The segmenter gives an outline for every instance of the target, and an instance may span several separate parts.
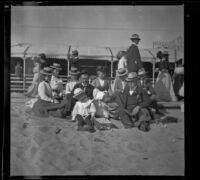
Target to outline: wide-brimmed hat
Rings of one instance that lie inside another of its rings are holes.
[[[116,71],[116,76],[120,77],[124,76],[128,74],[128,70],[125,68],[121,68],[117,70]]]
[[[75,67],[71,67],[69,74],[69,75],[74,76],[81,74],[79,73],[81,72],[77,70],[79,69]]]
[[[72,53],[73,56],[78,56],[78,51],[77,50],[73,50]]]
[[[135,72],[132,72],[128,73],[128,75],[126,79],[126,81],[131,82],[129,81],[133,81],[137,79],[138,79],[137,73]]]
[[[40,74],[44,75],[48,75],[48,76],[52,75],[52,68],[48,67],[44,67],[40,72]]]
[[[74,96],[72,97],[79,100],[85,97],[87,97],[84,91],[85,90],[83,90],[80,88],[76,88],[74,91]]]
[[[133,40],[131,39],[136,39],[141,40],[138,34],[133,34],[130,39]]]
[[[141,68],[140,70],[139,68],[138,75],[139,77],[143,77],[148,73],[143,69],[145,68]]]
[[[55,63],[54,62],[52,66],[50,66],[51,68],[61,70],[62,69],[60,65],[61,64]]]

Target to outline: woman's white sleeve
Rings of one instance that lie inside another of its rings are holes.
[[[38,94],[41,99],[49,102],[53,102],[53,99],[52,98],[47,96],[45,92],[45,88],[44,84],[41,84],[40,82],[38,89]]]

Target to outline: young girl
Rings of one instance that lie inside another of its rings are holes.
[[[78,100],[76,103],[72,112],[72,121],[78,121],[78,131],[88,131],[92,133],[95,132],[94,125],[94,121],[96,110],[95,106],[92,100],[87,97],[85,93],[81,88],[78,88],[74,90],[74,96],[72,96]]]

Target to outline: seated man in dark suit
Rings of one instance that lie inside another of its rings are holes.
[[[119,113],[120,119],[125,128],[128,128],[137,127],[141,130],[145,131],[149,131],[150,129],[150,124],[149,122],[151,118],[148,108],[151,102],[149,97],[145,90],[137,85],[137,81],[138,81],[137,77],[137,73],[133,72],[131,72],[126,79],[127,83],[127,85],[124,90],[122,94],[120,92],[116,94],[116,102],[118,103],[119,107]]]
[[[146,73],[145,71],[141,69],[141,70],[138,71],[138,76],[139,80],[138,85],[144,89],[144,91],[145,89],[151,101],[150,106],[151,108],[155,109],[155,113],[161,116],[164,115],[163,113],[159,111],[156,97],[156,93],[151,83],[150,82],[146,77]],[[152,113],[151,114],[151,115],[154,120],[154,117]]]

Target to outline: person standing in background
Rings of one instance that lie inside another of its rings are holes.
[[[79,62],[79,55],[78,57],[79,54],[77,50],[73,50],[72,53],[70,61],[70,70],[71,68],[71,67],[75,67],[76,68],[80,71],[80,66],[78,60]]]
[[[117,58],[119,62],[118,63],[118,69],[122,69],[120,68],[125,69],[127,68],[127,55],[125,51],[119,51],[116,56],[116,58]]]
[[[131,38],[130,38],[132,42],[132,44],[127,51],[127,63],[128,73],[132,72],[136,72],[137,73],[139,69],[143,68],[143,65],[141,59],[140,53],[138,47],[139,41],[141,40],[138,34],[133,34]]]
[[[22,76],[23,72],[22,74],[23,69],[22,66],[21,66],[19,61],[18,61],[16,66],[15,67],[15,73],[16,77],[17,77],[21,78],[19,79],[22,80]]]
[[[29,87],[27,93],[26,91],[25,96],[30,97],[34,97],[32,98],[38,97],[38,86],[40,82],[40,75],[41,65],[43,62],[40,57],[36,56],[34,58],[33,56],[34,66],[33,71],[34,75],[31,86]]]

